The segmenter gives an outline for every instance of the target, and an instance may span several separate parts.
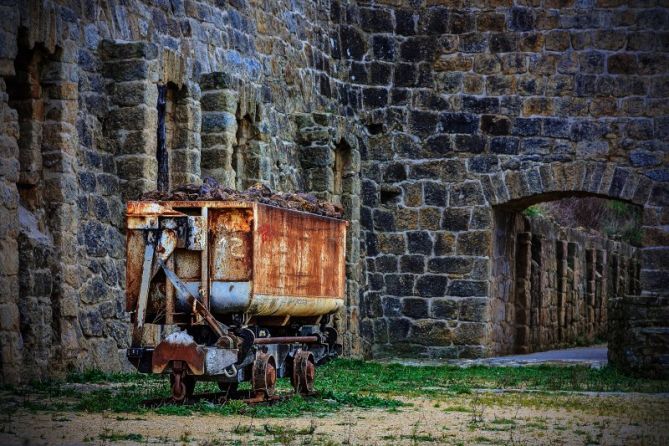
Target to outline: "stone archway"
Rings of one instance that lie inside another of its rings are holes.
[[[532,332],[532,325],[542,316],[527,310],[515,327],[500,328],[498,324],[505,310],[500,303],[513,287],[522,294],[533,285],[544,287],[543,294],[550,297],[554,285],[559,296],[566,291],[560,288],[560,277],[554,283],[531,276],[529,271],[535,266],[542,249],[553,250],[548,254],[557,258],[554,275],[560,276],[577,255],[577,251],[581,249],[586,267],[581,273],[584,286],[583,294],[595,296],[596,288],[597,268],[607,267],[615,278],[606,291],[609,297],[608,320],[609,359],[617,367],[658,375],[667,374],[668,368],[666,358],[669,351],[669,331],[666,314],[669,309],[669,240],[666,223],[669,199],[669,187],[663,183],[656,182],[628,168],[609,163],[577,161],[569,163],[552,163],[515,171],[506,171],[482,177],[485,194],[494,211],[495,221],[493,225],[490,306],[490,343],[492,350],[502,353],[527,351],[528,340],[518,343],[523,331],[529,336],[544,336]],[[643,230],[642,245],[636,253],[622,246],[594,246],[583,240],[577,242],[543,243],[518,226],[518,221],[513,219],[513,213],[535,203],[563,198],[593,196],[625,201],[643,208]],[[508,301],[506,311],[523,312],[523,305],[534,305],[529,300],[523,304]],[[510,335],[513,352],[495,342],[500,335]],[[516,256],[515,265],[504,264],[503,259],[511,255]],[[557,310],[553,315],[559,327],[562,316]],[[510,243],[516,251],[510,254]],[[541,283],[530,284],[531,279]]]

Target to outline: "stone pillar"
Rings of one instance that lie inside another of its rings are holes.
[[[16,186],[19,176],[19,151],[17,142],[19,135],[18,116],[15,110],[9,107],[5,81],[0,76],[0,190],[4,199],[0,202],[0,250],[3,258],[0,262],[0,328],[0,384],[11,384],[19,382],[22,371],[22,341],[19,329],[19,312],[18,308],[19,286],[18,273],[19,269],[18,236],[19,232],[18,209],[19,196]],[[9,74],[3,69],[0,74],[4,75]]]
[[[669,297],[663,296],[636,296],[627,295],[611,299],[609,307],[609,351],[608,356],[610,362],[626,371],[656,378],[669,378],[669,329],[666,324],[669,319]]]
[[[543,311],[544,291],[542,285],[542,251],[543,237],[536,234],[532,234],[531,255],[531,270],[530,281],[531,285],[530,294],[530,314],[529,327],[530,333],[529,346],[530,352],[541,349],[543,338],[543,329],[542,325],[543,317]]]
[[[105,123],[105,134],[115,154],[116,169],[120,180],[120,186],[125,200],[138,199],[142,193],[157,189],[157,161],[156,157],[157,125],[157,111],[158,53],[156,45],[142,42],[104,41],[101,47],[101,55],[104,62],[103,71],[109,82],[108,87],[112,105]]]
[[[585,290],[585,301],[586,307],[585,311],[586,319],[586,326],[585,333],[588,339],[591,340],[595,338],[597,324],[596,315],[596,250],[592,249],[586,249],[585,254],[585,272],[584,274],[586,283]]]
[[[360,157],[356,141],[352,138],[336,137],[337,117],[325,114],[299,114],[294,117],[298,128],[298,139],[301,146],[300,163],[305,179],[305,189],[321,199],[341,204],[344,209],[344,216],[350,223],[347,233],[347,267],[346,306],[344,311],[335,317],[335,326],[344,336],[343,342],[344,350],[347,355],[362,356],[362,348],[360,336],[359,303],[361,291],[362,269],[359,244],[360,230]]]
[[[566,342],[567,334],[567,310],[568,312],[567,303],[568,297],[567,288],[568,284],[567,271],[567,242],[562,240],[556,240],[556,267],[558,308],[558,342],[562,343]]]
[[[239,102],[239,96],[230,76],[220,72],[217,72],[201,76],[200,85],[202,92],[201,106],[202,110],[202,141],[201,172],[203,177],[208,176],[212,177],[225,186],[235,188],[236,184],[236,176],[233,166],[233,147],[237,140],[236,136],[238,128],[236,113]]]
[[[607,271],[607,250],[597,249],[596,252],[596,286],[595,305],[596,331],[595,336],[598,338],[603,338],[606,336],[607,326],[607,312],[608,300],[607,279],[606,275]]]
[[[201,94],[199,85],[193,82],[189,82],[180,89],[174,91],[174,97],[171,105],[173,109],[173,126],[171,138],[167,141],[169,154],[169,160],[170,188],[189,183],[198,183],[201,178],[201,133],[202,115],[200,101]]]
[[[518,242],[516,256],[516,285],[515,307],[516,321],[515,346],[515,353],[527,353],[531,352],[531,337],[530,328],[531,322],[532,284],[531,280],[532,274],[532,234],[529,232],[518,234]]]
[[[52,235],[55,249],[54,254],[56,261],[52,271],[54,279],[51,301],[54,305],[53,311],[58,314],[54,319],[58,321],[54,329],[58,351],[60,371],[77,359],[79,347],[70,341],[66,325],[74,323],[74,315],[69,313],[65,303],[71,301],[71,296],[76,296],[81,284],[78,253],[79,213],[77,198],[79,191],[79,183],[77,175],[79,141],[76,126],[78,103],[78,72],[77,68],[78,48],[74,42],[65,42],[57,60],[50,62],[45,68],[42,81],[45,92],[45,121],[43,127],[44,189],[46,200],[49,204],[49,228]]]

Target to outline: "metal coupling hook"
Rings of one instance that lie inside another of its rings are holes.
[[[237,370],[234,364],[223,370],[223,374],[228,378],[231,378],[237,375]]]

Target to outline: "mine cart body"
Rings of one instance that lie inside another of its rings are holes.
[[[276,375],[295,374],[296,357],[306,368],[337,354],[336,331],[328,325],[329,317],[344,305],[345,277],[346,221],[254,202],[220,201],[132,201],[127,204],[127,253],[126,286],[127,310],[133,315],[133,348],[128,350],[128,358],[141,372],[172,373],[172,382],[184,380],[188,391],[188,379],[213,379],[225,384],[256,379],[262,369],[273,368]],[[172,327],[173,333],[156,345],[145,345],[141,334],[147,323]]]

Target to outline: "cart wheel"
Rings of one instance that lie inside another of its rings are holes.
[[[186,398],[189,398],[193,396],[196,382],[195,377],[191,375],[186,375],[182,372],[173,372],[170,376],[170,382],[172,393],[172,397],[174,401],[182,401]]]
[[[172,395],[172,399],[177,402],[182,401],[185,399],[187,392],[186,386],[182,379],[182,375],[179,373],[172,373],[170,376],[170,380]]]
[[[304,396],[313,395],[315,392],[314,388],[315,374],[315,367],[313,354],[310,352],[305,350],[299,349],[296,353],[293,359],[293,369],[291,379],[291,383],[296,393]]]
[[[252,382],[254,398],[252,399],[269,399],[275,394],[276,374],[276,370],[275,361],[273,357],[267,353],[263,352],[258,352],[252,367]]]

